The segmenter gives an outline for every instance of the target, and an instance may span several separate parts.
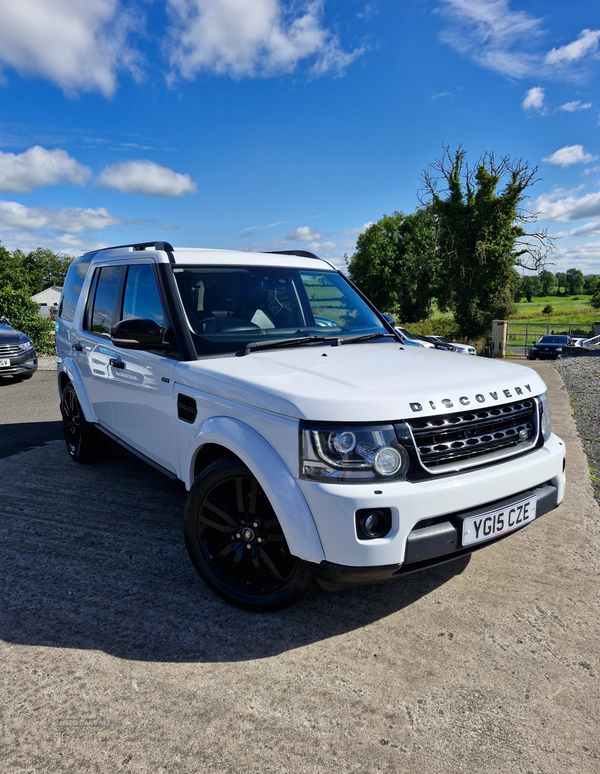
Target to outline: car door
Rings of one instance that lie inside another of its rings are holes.
[[[114,421],[109,384],[110,378],[109,362],[115,353],[111,340],[111,330],[114,320],[122,273],[122,266],[105,266],[95,267],[82,324],[78,336],[72,336],[72,355],[79,367],[87,395],[91,403],[98,422],[102,426],[112,431],[114,427]]]
[[[116,435],[137,451],[173,473],[177,473],[177,458],[174,427],[173,384],[174,368],[178,358],[172,353],[136,350],[114,347],[115,356],[109,360],[111,400]],[[160,292],[153,263],[135,263],[126,267],[121,305],[117,313],[118,319],[145,318],[155,320],[165,331],[170,327],[165,305]]]

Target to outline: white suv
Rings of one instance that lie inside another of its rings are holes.
[[[113,440],[171,477],[181,479],[189,491],[184,517],[185,540],[193,564],[208,586],[233,604],[255,610],[276,610],[292,603],[302,595],[314,577],[327,589],[385,580],[456,558],[501,538],[559,505],[564,493],[564,444],[551,431],[544,382],[528,368],[476,358],[466,367],[451,354],[402,345],[393,327],[339,271],[310,253],[252,253],[174,248],[158,242],[116,247],[85,254],[73,263],[66,279],[57,322],[58,382],[67,450],[76,462],[89,461],[108,451]]]

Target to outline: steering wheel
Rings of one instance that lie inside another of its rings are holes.
[[[201,336],[204,332],[204,324],[209,321],[217,319],[213,316],[211,316],[202,319],[191,326],[194,333]]]

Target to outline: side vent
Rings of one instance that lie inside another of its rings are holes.
[[[189,423],[194,423],[197,416],[197,407],[195,399],[183,394],[179,393],[177,398],[178,418],[183,421]]]

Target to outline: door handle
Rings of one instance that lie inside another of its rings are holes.
[[[109,365],[115,368],[119,369],[123,369],[125,368],[125,364],[122,360],[118,359],[110,358],[109,361]]]
[[[84,349],[80,343],[77,343],[72,345],[72,349],[77,351],[80,352]]]

